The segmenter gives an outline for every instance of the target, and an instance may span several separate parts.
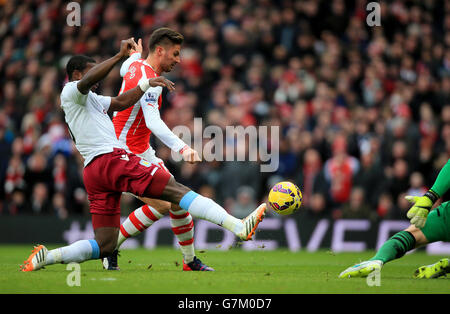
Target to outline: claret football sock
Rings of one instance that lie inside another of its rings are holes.
[[[46,260],[46,265],[49,265],[57,263],[63,263],[65,264],[73,262],[81,263],[81,262],[92,259],[98,259],[100,256],[100,248],[95,240],[91,239],[92,240],[79,240],[68,246],[63,247],[52,250],[48,252]]]
[[[225,209],[210,199],[202,196],[192,191],[190,191],[184,195],[179,204],[181,208],[189,212],[193,217],[209,221],[223,227],[228,230],[236,234],[240,232],[243,228],[243,224],[241,220],[229,215]]]
[[[393,236],[383,244],[374,257],[369,260],[380,260],[384,263],[397,259],[403,256],[407,252],[415,248],[416,241],[414,237],[410,232],[406,231],[400,231]]]

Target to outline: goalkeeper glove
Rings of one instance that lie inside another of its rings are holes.
[[[416,196],[406,196],[405,198],[410,202],[414,204],[407,213],[407,216],[410,220],[411,224],[415,225],[418,228],[423,228],[426,222],[427,216],[433,205],[437,201],[439,197],[434,191],[430,190],[420,197]]]

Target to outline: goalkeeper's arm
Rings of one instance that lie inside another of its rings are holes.
[[[420,197],[414,196],[406,196],[406,199],[414,204],[411,208],[407,213],[407,216],[410,220],[411,224],[414,224],[416,227],[421,228],[425,225],[426,219],[429,212],[434,204],[443,194],[449,190],[450,186],[450,159],[444,166],[439,173],[437,178],[431,189],[427,191],[424,195]]]
[[[440,171],[431,189],[438,197],[439,198],[450,189],[450,158]]]

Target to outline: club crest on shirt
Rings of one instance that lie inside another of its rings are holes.
[[[141,159],[139,163],[144,166],[146,167],[150,167],[150,162],[147,161],[143,159]]]
[[[158,94],[154,92],[147,92],[145,95],[145,101],[149,103],[156,103],[158,98]]]

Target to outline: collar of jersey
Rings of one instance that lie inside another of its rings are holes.
[[[143,64],[149,66],[154,72],[156,76],[157,74],[155,70],[151,65],[146,62],[146,60],[143,60],[142,62]]]

